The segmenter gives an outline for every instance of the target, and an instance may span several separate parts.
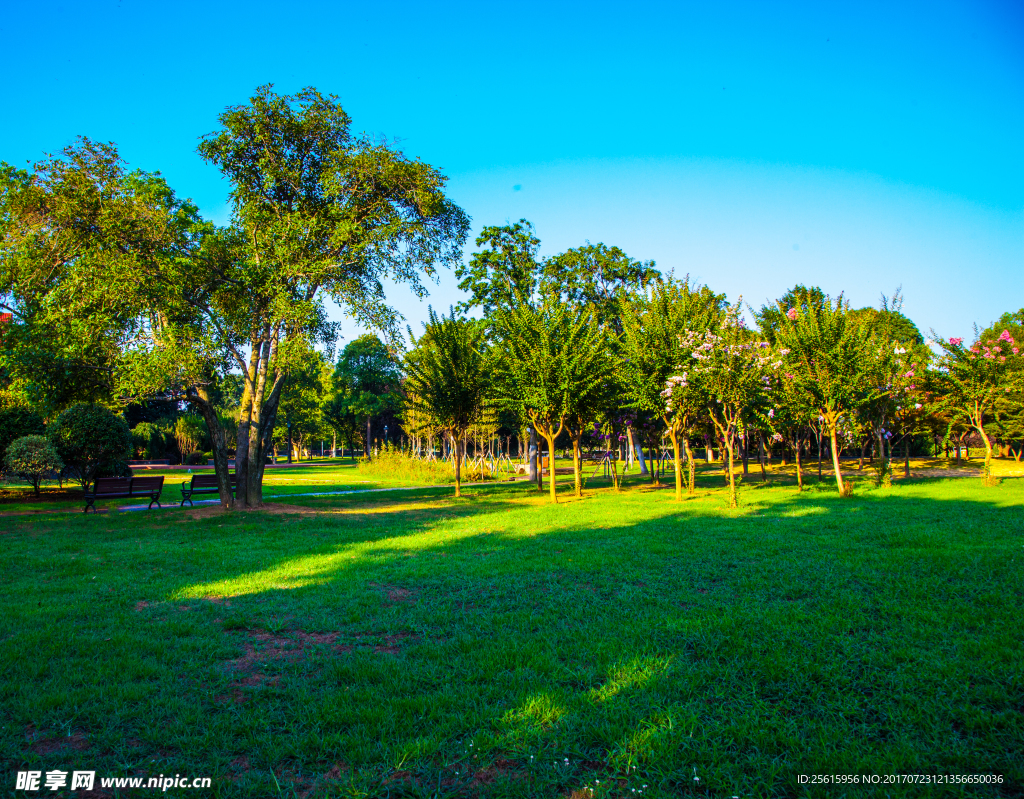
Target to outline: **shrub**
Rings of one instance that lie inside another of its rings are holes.
[[[193,414],[187,414],[177,418],[173,432],[183,459],[187,458],[188,454],[200,450],[208,436],[206,425],[202,418]]]
[[[145,460],[152,460],[167,457],[167,443],[165,433],[157,424],[146,422],[140,422],[132,431],[133,451],[136,456]]]
[[[395,478],[418,482],[437,484],[455,482],[454,470],[451,463],[444,461],[428,461],[415,458],[401,451],[385,447],[372,460],[360,459],[358,468],[361,474],[371,477]]]
[[[126,476],[132,451],[132,436],[126,421],[101,405],[89,403],[79,403],[66,410],[53,420],[47,430],[48,436],[65,465],[65,473],[78,481],[85,489],[99,476]]]
[[[43,420],[37,413],[24,406],[14,405],[0,410],[0,467],[4,461],[4,454],[11,443],[16,440],[26,436],[41,435],[45,433],[45,425]]]
[[[205,465],[208,459],[205,453],[199,451],[195,451],[188,454],[185,461],[187,465]]]
[[[48,476],[63,469],[64,465],[54,447],[46,437],[41,435],[29,435],[17,439],[9,444],[6,450],[4,462],[8,473],[28,482],[32,485],[35,495],[40,495],[40,482]]]

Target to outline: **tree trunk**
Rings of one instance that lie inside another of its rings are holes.
[[[993,448],[990,440],[983,427],[983,423],[979,423],[976,427],[982,439],[985,449],[985,456],[982,475],[984,481],[986,485],[994,484],[994,479],[991,472],[991,464],[993,457]]]
[[[580,452],[579,439],[579,434],[572,438],[573,463],[574,473],[574,494],[577,498],[582,497],[581,474]]]
[[[762,479],[762,482],[766,482],[767,478],[765,460],[766,462],[766,449],[765,449],[763,432],[759,430],[758,433],[759,461]]]
[[[372,417],[367,414],[366,421],[366,427],[365,450],[364,454],[367,460],[372,460],[371,450],[372,434]]]
[[[905,460],[904,464],[905,470],[905,477],[908,478],[911,476],[909,458],[910,444],[910,437],[908,434],[905,440],[905,448]]]
[[[802,491],[803,487],[801,454],[803,441],[801,439],[797,439],[795,450],[795,458],[796,472],[798,487],[798,491]]]
[[[230,473],[225,436],[218,417],[216,410],[210,402],[210,397],[205,387],[198,387],[194,389],[194,398],[191,404],[198,409],[205,421],[210,434],[215,472],[217,477],[218,493],[222,507],[226,510],[234,510],[235,504],[230,485]]]
[[[692,496],[695,492],[695,470],[696,466],[693,454],[690,447],[688,436],[683,436],[683,443],[687,459],[688,478],[687,489],[688,495]]]
[[[744,431],[742,439],[742,448],[741,452],[743,473],[745,477],[749,474],[748,468],[749,452],[749,448],[748,444],[749,440],[749,431],[748,429]]]
[[[454,448],[455,458],[454,468],[455,476],[455,494],[456,498],[461,497],[461,459],[457,443]],[[452,434],[453,441],[455,441],[455,436]]]
[[[631,426],[627,426],[627,436],[630,448],[638,460],[641,475],[647,475],[648,471],[642,448],[638,442],[638,437],[634,437]]]
[[[839,460],[839,452],[837,444],[837,435],[835,427],[833,423],[829,423],[829,431],[832,457],[837,485],[840,496],[845,497],[849,495],[846,487],[843,481]]]
[[[822,477],[822,437],[819,432],[817,437],[818,449],[818,480],[820,484]]]
[[[725,443],[728,454],[726,461],[728,470],[730,497],[730,507],[734,508],[738,507],[738,500],[733,469],[734,469],[734,455],[733,448],[735,442],[726,436]]]
[[[541,475],[541,471],[539,467],[538,446],[536,429],[531,426],[530,431],[528,449],[528,474],[530,481],[537,482],[539,490],[542,490]]]
[[[555,473],[555,441],[557,435],[550,435],[550,431],[547,433],[540,431],[547,444],[549,467],[549,485],[550,499],[553,504],[557,504],[557,489]]]
[[[669,426],[668,431],[673,445],[674,461],[675,489],[675,497],[676,501],[682,501],[682,467],[680,454],[680,449],[677,429],[673,426]]]

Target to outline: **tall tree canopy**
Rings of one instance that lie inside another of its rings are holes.
[[[363,324],[394,336],[400,316],[387,304],[383,288],[384,279],[405,283],[421,296],[425,291],[421,276],[433,277],[438,266],[451,266],[459,261],[470,221],[444,194],[446,179],[436,168],[405,156],[388,143],[352,134],[349,118],[334,96],[324,96],[311,87],[291,96],[278,96],[266,85],[245,105],[228,108],[220,117],[222,128],[204,139],[198,151],[209,162],[219,167],[232,185],[232,229],[210,239],[186,269],[163,273],[167,318],[136,351],[135,377],[150,369],[149,389],[162,381],[178,384],[203,414],[212,430],[218,474],[227,471],[226,448],[205,389],[211,374],[230,365],[245,376],[237,436],[238,499],[249,507],[261,503],[264,456],[269,447],[282,388],[294,361],[313,344],[333,341],[337,327],[329,321],[324,301],[332,300]],[[224,479],[221,500],[232,503]]]
[[[536,236],[532,224],[523,218],[516,223],[499,226],[485,226],[475,241],[476,246],[482,249],[472,255],[468,265],[459,265],[455,271],[459,289],[470,294],[470,299],[460,303],[459,309],[464,311],[479,305],[485,317],[491,316],[495,309],[511,307],[518,299],[531,300],[540,287],[541,265],[537,257],[540,241]]]

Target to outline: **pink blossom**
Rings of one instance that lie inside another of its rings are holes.
[[[962,337],[956,337],[948,339],[951,346],[959,346],[963,341]]]
[[[911,378],[914,376],[914,372],[915,371],[911,370],[909,371],[902,376],[906,378]]]
[[[1015,355],[1019,353],[1019,349],[1017,347],[1013,347],[1012,350],[1013,354],[1015,354]]]
[[[797,312],[795,308],[790,308],[787,312],[786,316],[792,321],[796,320],[797,316]]]
[[[1008,330],[1004,330],[999,336],[998,340],[1007,342],[1013,344],[1013,339]]]

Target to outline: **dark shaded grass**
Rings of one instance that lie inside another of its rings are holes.
[[[801,787],[797,774],[999,774],[1001,786],[879,786],[876,795],[1024,796],[1021,539],[1023,486],[1012,480],[993,490],[962,481],[928,481],[841,501],[828,493],[747,487],[740,511],[725,509],[721,490],[677,505],[664,491],[602,492],[552,509],[526,485],[482,487],[458,505],[435,492],[291,501],[321,514],[145,515],[17,521],[3,537],[5,593],[0,601],[0,699],[5,710],[0,749],[10,780],[19,768],[94,768],[101,773],[212,775],[215,796],[323,796],[563,796],[589,785],[599,795],[723,796],[867,795],[871,790]]]

